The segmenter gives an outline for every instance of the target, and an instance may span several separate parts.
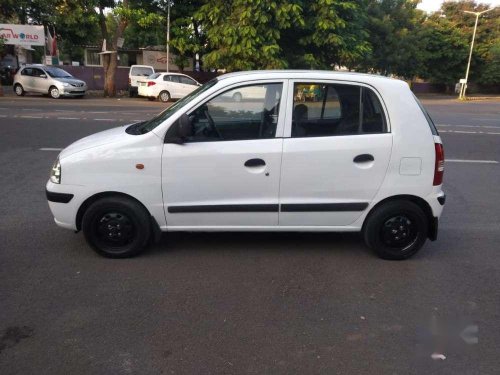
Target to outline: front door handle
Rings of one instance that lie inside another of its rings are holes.
[[[355,163],[360,163],[374,161],[374,159],[373,155],[369,154],[362,154],[357,156],[353,159],[354,164]]]
[[[265,166],[266,164],[264,160],[257,158],[253,159],[251,159],[247,160],[244,164],[245,167],[252,167]]]

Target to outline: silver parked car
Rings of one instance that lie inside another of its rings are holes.
[[[48,94],[53,98],[58,98],[62,96],[68,96],[83,97],[87,89],[87,84],[83,81],[75,78],[70,74],[61,68],[57,67],[38,65],[28,65],[19,69],[14,78],[14,83],[13,87],[15,92],[18,96],[22,96],[26,93],[35,93]]]

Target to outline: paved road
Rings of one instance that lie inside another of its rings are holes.
[[[370,253],[356,234],[172,234],[164,237],[160,243],[139,258],[115,261],[99,257],[87,247],[82,236],[55,227],[44,197],[44,186],[57,151],[43,151],[39,149],[60,148],[85,135],[120,124],[149,117],[166,106],[139,100],[54,100],[36,97],[0,98],[0,161],[3,173],[0,189],[0,374],[286,374],[497,374],[499,369],[498,350],[500,343],[500,261],[498,256],[500,237],[500,165],[492,162],[500,162],[500,101],[457,103],[451,100],[423,100],[441,129],[448,161],[445,176],[448,198],[438,242],[428,243],[418,255],[406,262],[381,261]],[[444,355],[446,359],[430,359],[433,352]]]

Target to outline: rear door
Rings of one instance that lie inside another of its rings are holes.
[[[47,94],[49,89],[50,84],[49,77],[42,69],[37,68],[33,68],[32,71],[32,91],[36,92],[41,93]]]
[[[198,87],[197,82],[190,78],[191,77],[183,76],[179,76],[180,82],[182,86],[182,90],[183,96],[187,95],[193,91]]]
[[[172,98],[181,98],[185,96],[186,95],[184,89],[184,88],[180,81],[180,76],[178,75],[169,75],[168,78],[168,84],[170,88],[169,92]]]
[[[381,99],[372,88],[358,84],[339,83],[326,81],[293,81],[293,92],[290,96],[287,108],[288,113],[283,150],[280,191],[280,226],[345,226],[354,222],[368,206],[381,186],[387,170],[392,148],[392,137]]]
[[[278,225],[278,201],[284,120],[281,113],[283,94],[286,90],[286,82],[281,80],[260,81],[245,87],[238,86],[216,94],[188,114],[193,120],[194,135],[181,145],[168,143],[164,145],[162,168],[162,178],[167,224],[171,230],[179,229],[196,228],[209,230],[223,227],[228,229],[269,227]],[[231,95],[237,90],[243,90],[256,85],[262,87],[263,96],[235,103]],[[176,131],[175,124],[169,130],[167,135]]]

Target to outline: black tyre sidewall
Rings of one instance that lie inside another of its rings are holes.
[[[425,214],[419,206],[412,202],[408,201],[394,201],[388,202],[377,208],[367,218],[364,230],[364,236],[366,244],[382,259],[395,260],[403,260],[409,258],[419,251],[426,241],[428,233],[428,220]],[[403,251],[398,251],[384,244],[380,238],[380,229],[387,219],[397,215],[405,215],[415,222],[417,226],[417,237],[413,244],[407,249]]]
[[[93,203],[86,211],[82,220],[82,229],[85,237],[90,246],[98,253],[106,257],[113,258],[124,258],[131,257],[138,254],[148,245],[151,235],[150,218],[148,213],[140,204],[129,199],[120,197],[110,198],[101,199]],[[95,229],[95,220],[99,220],[105,214],[114,211],[118,211],[127,215],[131,221],[135,228],[136,234],[132,242],[124,246],[122,250],[118,251],[112,247],[103,245],[96,236]]]

